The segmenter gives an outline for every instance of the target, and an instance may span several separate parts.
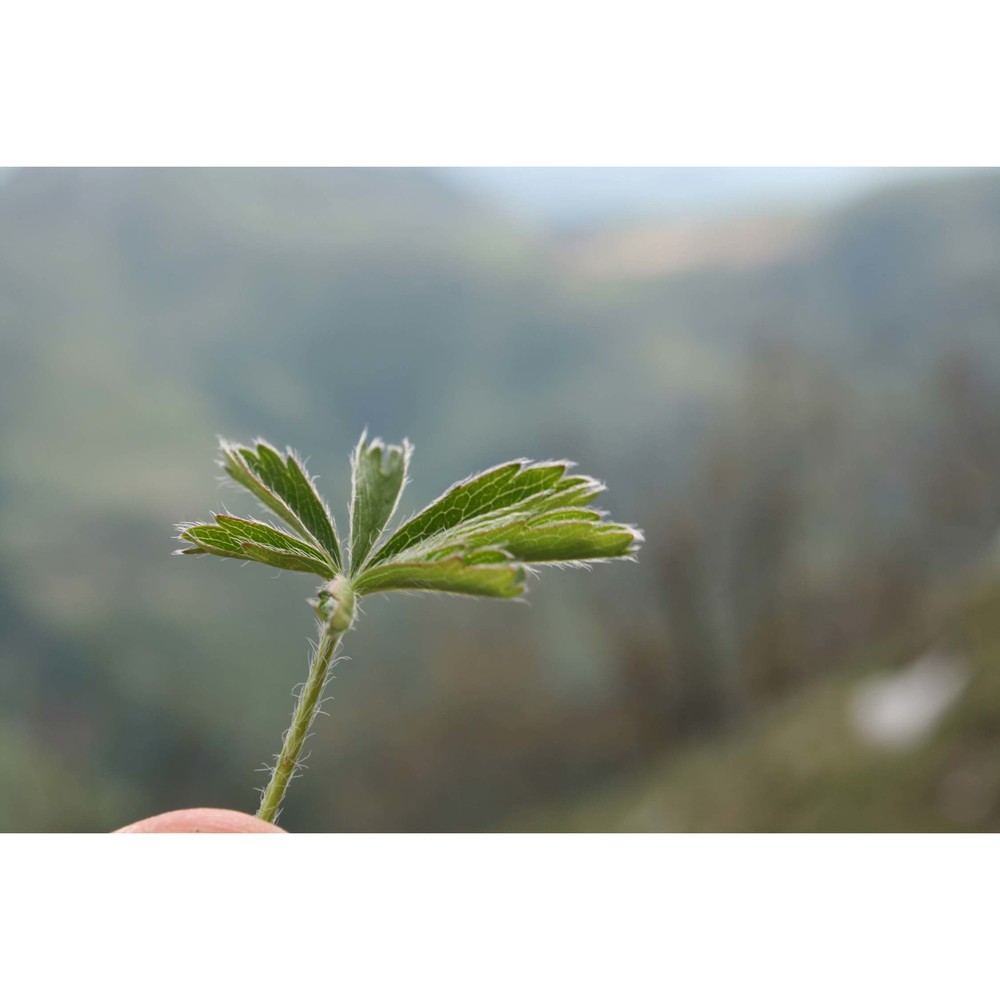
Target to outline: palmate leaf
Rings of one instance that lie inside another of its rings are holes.
[[[356,574],[394,513],[405,484],[408,465],[413,449],[405,439],[401,446],[386,446],[379,438],[369,442],[364,432],[352,456],[352,495],[350,511],[351,537],[351,571]]]
[[[590,477],[572,474],[567,462],[532,463],[522,459],[500,465],[460,482],[378,544],[397,506],[405,483],[412,449],[408,443],[388,446],[363,434],[352,456],[350,568],[345,570],[332,518],[299,460],[288,450],[283,454],[259,439],[252,448],[222,442],[222,464],[231,477],[287,522],[294,535],[265,523],[222,514],[213,523],[181,525],[181,538],[190,544],[185,553],[210,553],[318,575],[326,582],[342,581],[357,596],[388,590],[433,590],[458,594],[512,598],[524,593],[527,569],[533,565],[557,564],[568,565],[634,556],[643,537],[634,527],[609,521],[589,504],[605,487]]]
[[[257,439],[252,449],[220,440],[221,457],[220,464],[233,480],[245,488],[296,531],[325,552],[336,569],[341,568],[341,553],[334,522],[329,510],[321,498],[297,457],[288,449],[283,455],[265,441]]]
[[[282,569],[314,573],[326,579],[334,574],[335,570],[328,555],[314,547],[265,523],[226,515],[216,515],[215,524],[197,523],[180,525],[180,539],[189,543],[192,547],[178,551],[182,554],[210,554],[259,562]]]

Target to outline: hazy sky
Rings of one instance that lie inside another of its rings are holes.
[[[538,168],[460,168],[435,168],[448,179],[478,197],[488,199],[502,210],[541,224],[590,224],[631,218],[699,216],[834,202],[901,179],[939,172],[928,168],[598,168],[576,167]],[[0,185],[14,172],[0,167]]]
[[[446,168],[444,172],[455,182],[526,218],[549,223],[586,223],[631,216],[707,214],[835,201],[887,183],[929,172],[913,168]]]

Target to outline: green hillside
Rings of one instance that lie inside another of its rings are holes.
[[[1000,832],[1000,582],[983,585],[950,618],[943,640],[968,668],[963,691],[915,747],[882,746],[866,740],[853,721],[856,697],[869,679],[899,676],[898,649],[798,691],[765,710],[750,723],[721,737],[691,741],[605,790],[518,817],[504,828],[513,831],[582,832]]]

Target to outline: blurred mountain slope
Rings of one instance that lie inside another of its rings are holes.
[[[347,495],[347,455],[361,428],[418,445],[405,514],[466,473],[514,456],[570,457],[612,484],[608,506],[645,527],[651,548],[638,567],[607,567],[582,582],[562,575],[537,588],[529,608],[405,601],[371,604],[350,653],[366,670],[345,669],[338,685],[337,724],[322,728],[314,749],[326,780],[302,782],[293,821],[403,829],[490,823],[541,792],[531,776],[539,746],[553,756],[551,783],[584,784],[622,763],[617,716],[598,737],[565,707],[608,697],[622,662],[622,638],[651,620],[650,659],[663,674],[679,668],[663,654],[665,615],[657,552],[677,537],[680,504],[700,514],[704,537],[738,537],[741,505],[791,476],[807,530],[793,553],[813,576],[872,551],[880,530],[907,531],[908,556],[938,545],[957,561],[974,556],[995,504],[982,439],[991,440],[990,385],[1000,377],[1000,178],[993,172],[891,189],[834,212],[657,230],[637,242],[619,225],[588,233],[583,267],[580,234],[547,233],[501,217],[428,171],[20,171],[0,187],[0,721],[10,747],[42,747],[83,784],[104,770],[141,812],[206,799],[245,808],[254,771],[288,720],[288,692],[302,672],[310,620],[304,580],[170,557],[172,523],[226,505],[255,510],[215,484],[214,434],[292,444],[308,456],[343,526]],[[931,497],[934,522],[917,520],[910,469],[930,455],[978,507],[977,521],[951,495]],[[458,771],[459,790],[430,786],[451,754],[470,761],[473,746],[515,754],[510,769]],[[949,351],[967,362],[944,410],[928,383]],[[117,792],[94,805],[93,826],[124,824]],[[538,713],[505,729],[499,713],[518,710],[529,689]],[[641,267],[602,267],[626,240]],[[457,682],[457,658],[475,677],[474,692]],[[408,773],[408,800],[384,776]],[[404,767],[422,753],[429,764],[417,778]],[[622,608],[624,628],[594,612]],[[367,802],[356,820],[338,803]],[[382,757],[387,730],[399,759]],[[800,592],[801,575],[773,584]],[[475,704],[477,726],[461,724]],[[78,734],[61,744],[52,731]]]
[[[819,682],[761,713],[751,724],[720,739],[696,741],[602,792],[514,819],[505,829],[553,832],[1000,832],[1000,581],[977,584],[960,610],[953,612],[946,642],[969,671],[960,694],[915,746],[872,745],[854,719],[858,694],[873,677],[899,677],[898,652]]]
[[[50,445],[70,423],[125,448],[123,426],[99,415],[116,407],[159,448],[195,437],[198,428],[298,440],[306,453],[342,455],[365,423],[390,436],[448,441],[422,458],[451,479],[511,449],[543,455],[571,446],[579,459],[620,458],[606,475],[627,476],[639,451],[669,435],[680,448],[703,417],[731,393],[748,350],[768,337],[804,344],[877,384],[911,379],[948,345],[999,356],[994,319],[1000,307],[1000,179],[990,173],[885,191],[839,213],[790,224],[784,217],[729,225],[666,225],[645,250],[647,272],[595,271],[594,259],[611,253],[624,237],[613,227],[589,237],[588,265],[566,254],[576,238],[528,232],[504,221],[428,172],[335,170],[47,171],[19,171],[0,191],[0,348],[4,353],[4,407],[21,428],[35,428]],[[95,504],[128,495],[128,465],[114,481],[91,480]],[[454,413],[475,406],[476,441],[467,442],[450,431]],[[163,507],[175,502],[184,473],[178,461],[164,486]],[[64,448],[51,469],[70,468],[78,489],[87,483]],[[12,473],[31,458],[22,432],[8,466]],[[60,383],[57,395],[35,390],[44,383]]]

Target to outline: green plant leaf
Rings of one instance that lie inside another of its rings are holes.
[[[334,568],[339,570],[341,566],[341,552],[334,522],[329,510],[317,492],[303,465],[288,448],[283,455],[265,441],[257,438],[252,449],[220,440],[222,456],[220,463],[232,479],[252,493],[259,500],[305,538],[309,539],[327,554]]]
[[[363,434],[352,456],[351,567],[344,579],[356,595],[389,590],[425,590],[508,598],[523,594],[527,571],[532,565],[573,564],[633,557],[643,537],[633,526],[607,521],[604,513],[587,505],[605,488],[588,476],[570,474],[571,463],[518,460],[500,465],[453,485],[444,495],[400,526],[380,547],[379,541],[395,511],[406,482],[411,449],[408,443],[390,447]],[[329,581],[341,575],[341,556],[332,519],[300,462],[287,450],[283,455],[259,439],[251,449],[222,442],[222,463],[229,475],[285,520],[301,538],[259,521],[218,514],[214,524],[182,525],[181,537],[191,545],[185,553],[210,553],[315,574]]]
[[[603,490],[603,485],[588,477],[567,475],[568,463],[531,464],[521,460],[500,466],[454,485],[443,496],[401,526],[369,560],[370,567],[389,561],[427,557],[451,544],[500,546],[524,561],[561,562],[632,556],[642,536],[630,526],[605,523],[600,512],[581,506]]]
[[[351,573],[357,573],[395,511],[404,486],[412,447],[405,439],[401,446],[386,446],[379,438],[368,443],[366,431],[361,437],[352,456],[352,497],[350,511],[351,537]]]
[[[635,553],[637,541],[635,529],[622,525],[603,521],[599,512],[586,509],[569,509],[530,515],[521,513],[516,516],[486,520],[481,528],[469,525],[461,533],[469,545],[492,545],[502,547],[516,559],[529,563],[568,563],[628,557]]]
[[[568,463],[531,464],[521,460],[502,465],[454,485],[443,496],[405,523],[372,555],[354,582],[360,593],[368,589],[409,589],[411,580],[420,579],[420,589],[460,590],[453,585],[474,567],[487,564],[495,574],[504,562],[515,574],[527,564],[573,564],[634,556],[643,537],[633,526],[605,521],[603,512],[582,506],[604,489],[600,483],[586,476],[568,475]],[[515,596],[524,591],[523,576],[518,576],[516,587],[509,582],[488,596]],[[436,568],[448,562],[450,573]]]
[[[501,598],[517,598],[525,591],[525,567],[513,560],[509,553],[496,549],[454,550],[437,558],[418,561],[392,561],[366,570],[353,584],[358,595],[390,590],[430,590],[462,595]]]
[[[328,556],[318,549],[265,523],[226,515],[217,515],[215,524],[201,523],[180,525],[180,538],[193,546],[179,551],[183,554],[210,554],[259,562],[282,569],[314,573],[326,580],[335,573]]]

